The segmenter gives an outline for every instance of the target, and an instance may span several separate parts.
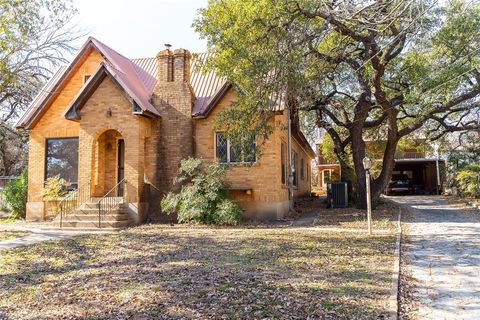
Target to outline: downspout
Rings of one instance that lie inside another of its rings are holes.
[[[292,144],[291,142],[292,138],[291,119],[290,108],[291,107],[287,106],[288,128],[288,137],[287,141],[288,157],[288,189],[289,209],[293,211],[293,173],[292,152]]]

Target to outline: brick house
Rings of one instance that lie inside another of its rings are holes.
[[[156,57],[130,60],[91,36],[69,65],[60,69],[45,86],[16,125],[29,132],[29,147],[27,220],[45,220],[49,214],[40,192],[46,178],[59,175],[68,182],[68,187],[80,194],[87,193],[89,202],[107,197],[121,198],[130,222],[141,223],[149,217],[153,219],[167,219],[161,214],[159,203],[162,196],[172,188],[180,160],[189,156],[196,156],[206,161],[228,163],[227,178],[230,185],[230,196],[242,206],[246,218],[259,219],[275,219],[284,217],[290,203],[287,186],[288,154],[286,125],[288,121],[284,105],[278,104],[270,119],[275,128],[265,145],[261,157],[243,154],[226,140],[222,132],[213,130],[213,122],[217,113],[231,104],[237,94],[234,86],[212,73],[204,73],[199,65],[206,54],[191,55],[189,51],[182,49],[160,51]],[[316,155],[299,129],[298,117],[292,113],[292,163],[295,168],[293,198],[310,194],[311,161]]]

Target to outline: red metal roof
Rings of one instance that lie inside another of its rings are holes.
[[[58,81],[67,70],[67,66],[61,66],[53,75],[47,83],[43,87],[32,101],[27,109],[17,123],[16,127],[23,127],[29,120],[29,119],[33,118],[39,107],[41,106],[42,102],[46,100],[51,93],[52,95],[54,88]]]
[[[192,54],[192,60],[190,70],[190,83],[193,89],[195,96],[195,102],[192,111],[192,116],[203,114],[206,112],[210,104],[221,90],[225,87],[227,83],[225,78],[219,77],[212,71],[205,72],[203,69],[203,64],[210,55],[206,53]],[[152,92],[156,83],[157,75],[157,60],[154,56],[149,58],[132,59],[133,63],[150,75],[147,77],[141,78],[147,87],[151,88]]]
[[[53,97],[55,92],[72,71],[75,65],[79,63],[81,57],[91,46],[104,56],[106,63],[116,71],[113,73],[128,90],[142,109],[159,116],[159,114],[155,107],[151,104],[150,100],[157,81],[157,59],[154,57],[138,59],[131,59],[127,58],[95,38],[89,37],[75,58],[69,66],[61,67],[48,82],[32,102],[26,112],[17,123],[17,127],[28,127],[34,120]],[[204,63],[210,56],[206,53],[194,54],[191,62],[190,83],[194,92],[195,100],[191,116],[206,116],[213,106],[229,86],[225,78],[219,77],[213,72],[204,70]],[[284,110],[284,98],[281,94],[276,97],[272,97],[273,110]]]

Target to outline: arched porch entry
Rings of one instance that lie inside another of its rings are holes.
[[[109,193],[109,196],[118,197],[123,197],[125,192],[124,187],[125,183],[120,183],[125,177],[125,141],[122,135],[119,131],[112,129],[104,130],[93,142],[92,151],[92,180],[93,184],[91,189],[93,197],[102,197]]]

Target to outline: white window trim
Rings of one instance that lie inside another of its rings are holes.
[[[242,161],[232,162],[230,160],[230,139],[226,139],[227,141],[227,161],[225,162],[220,162],[216,155],[217,153],[217,144],[216,146],[217,138],[217,134],[220,133],[225,133],[222,131],[215,131],[214,134],[214,158],[216,162],[223,164],[233,164],[231,165],[240,164],[253,164],[257,162],[257,156],[255,153],[255,161],[250,161],[248,162],[244,161],[244,156],[242,153]],[[255,147],[256,149],[256,138],[254,142]]]
[[[326,186],[328,182],[326,184],[325,181],[325,172],[329,172],[329,176],[330,180],[331,183],[332,175],[332,169],[326,169],[322,170],[322,186]]]

